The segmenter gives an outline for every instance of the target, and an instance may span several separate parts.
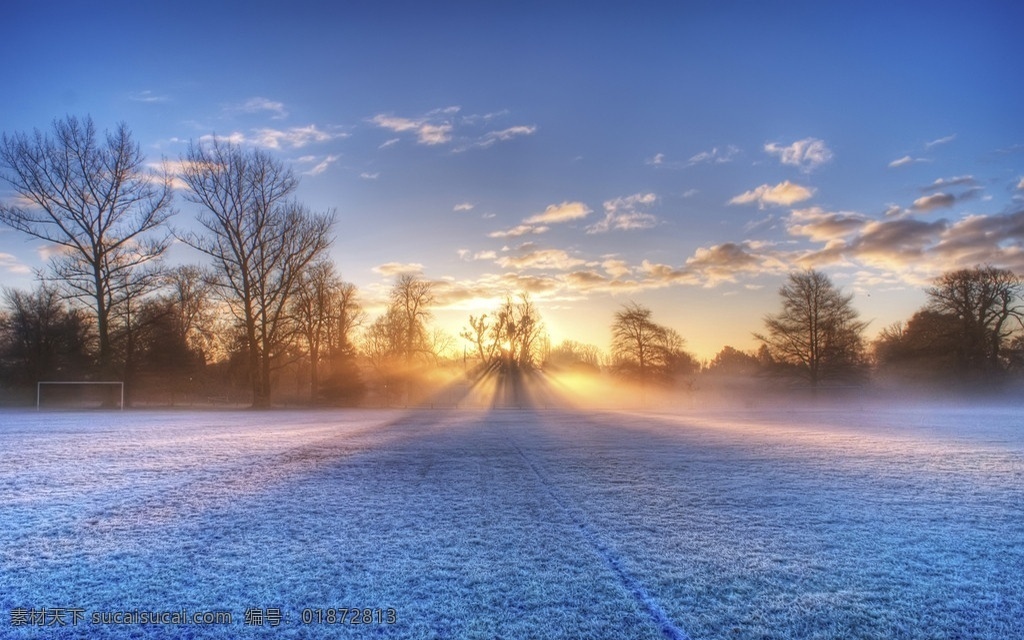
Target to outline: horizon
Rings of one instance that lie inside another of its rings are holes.
[[[148,7],[15,2],[8,15],[12,34],[0,47],[10,66],[0,128],[6,134],[47,130],[57,118],[91,116],[101,132],[125,121],[150,163],[177,162],[189,142],[217,137],[272,152],[302,177],[296,197],[315,210],[336,209],[335,242],[329,253],[344,279],[357,285],[371,320],[396,275],[409,272],[439,283],[436,322],[456,339],[471,314],[491,311],[505,294],[531,293],[556,344],[568,338],[607,350],[613,313],[631,299],[652,309],[654,321],[679,331],[692,355],[706,361],[727,345],[750,351],[765,314],[778,310],[777,291],[791,271],[813,266],[850,294],[872,337],[893,322],[907,319],[926,302],[923,287],[944,271],[986,264],[1024,272],[1024,90],[1012,81],[1012,67],[1024,54],[1015,26],[1024,22],[1024,8],[1010,3],[929,5],[929,12],[872,4],[841,5],[787,4],[785,12],[762,6],[730,11],[706,2],[680,6],[647,3],[585,15],[560,4],[520,5],[519,13],[452,2],[429,10],[409,2],[349,8],[297,2],[284,12],[270,5]],[[29,288],[48,251],[42,243],[6,228],[0,230],[0,270],[7,286]],[[196,210],[178,196],[174,226],[186,226]],[[118,34],[117,48],[97,49],[93,36],[106,28]],[[180,244],[169,255],[170,262],[197,260]]]

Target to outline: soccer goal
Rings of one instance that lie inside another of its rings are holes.
[[[94,408],[104,408],[116,401],[118,410],[124,410],[124,381],[106,381],[102,382],[90,381],[38,381],[37,386],[37,411],[44,407],[44,403],[47,408],[73,409]]]

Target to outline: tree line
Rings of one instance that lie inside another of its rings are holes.
[[[431,325],[436,299],[433,283],[409,274],[396,278],[382,314],[369,320],[354,284],[344,281],[329,258],[335,211],[313,211],[294,198],[299,180],[288,166],[259,149],[247,149],[215,139],[190,143],[179,161],[180,173],[149,167],[125,124],[100,135],[90,117],[57,119],[48,132],[4,134],[0,140],[0,179],[15,195],[0,205],[0,224],[48,243],[49,261],[32,292],[3,288],[0,316],[0,384],[16,397],[40,380],[125,380],[130,400],[147,401],[239,399],[261,409],[281,398],[314,403],[408,402],[438,374],[456,372],[471,378],[524,375],[541,370],[614,375],[644,385],[692,384],[694,376],[793,379],[811,387],[864,382],[870,375],[909,379],[990,381],[1018,370],[1023,362],[1021,279],[1010,271],[985,265],[946,273],[926,290],[928,304],[906,321],[885,328],[871,344],[851,299],[818,270],[792,273],[779,291],[781,310],[765,316],[755,353],[724,347],[710,362],[697,362],[676,330],[654,321],[651,309],[630,301],[610,318],[610,351],[568,340],[552,345],[537,307],[527,293],[510,294],[488,313],[472,315],[456,338]],[[176,241],[206,257],[206,264],[167,266],[163,258]],[[176,185],[198,214],[172,229]]]

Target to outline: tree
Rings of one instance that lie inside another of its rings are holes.
[[[927,309],[956,319],[957,365],[958,372],[996,372],[1004,368],[1001,358],[1003,347],[1015,329],[1019,328],[1024,315],[1020,300],[1024,285],[1020,277],[1008,270],[987,266],[948,272],[939,277],[933,286],[926,290],[929,300]]]
[[[320,260],[312,265],[300,276],[297,290],[292,302],[292,313],[297,325],[297,329],[310,363],[310,397],[315,400],[321,393],[320,370],[323,362],[332,362],[336,370],[342,366],[342,360],[351,359],[354,355],[350,340],[350,333],[359,320],[361,312],[356,301],[356,290],[353,284],[345,282],[336,274],[334,264],[326,260]],[[332,375],[332,387],[338,392],[343,381]],[[349,366],[346,371],[351,374],[353,370]]]
[[[732,376],[750,376],[756,374],[760,369],[760,364],[757,356],[737,349],[731,346],[724,346],[706,367],[706,372],[713,375]]]
[[[21,201],[0,205],[0,222],[12,228],[59,246],[49,263],[53,278],[71,294],[86,303],[94,316],[98,341],[98,362],[101,375],[110,376],[114,367],[113,322],[120,309],[152,291],[159,283],[156,263],[170,245],[170,235],[156,233],[172,214],[171,176],[165,171],[157,176],[146,171],[143,156],[125,123],[99,141],[92,119],[70,117],[54,121],[52,134],[4,134],[0,143],[0,178],[11,186]]]
[[[654,380],[669,382],[676,373],[683,373],[693,368],[693,358],[683,350],[684,342],[676,331],[653,322],[651,309],[631,301],[616,313],[612,328],[612,350],[613,369],[620,375],[638,380],[642,383]]]
[[[543,360],[542,350],[546,344],[546,335],[540,314],[528,293],[522,292],[515,298],[507,295],[499,308],[490,314],[484,314],[478,317],[470,315],[469,327],[462,330],[460,336],[472,344],[484,371],[500,370],[505,371],[517,370],[526,371],[533,369]]]
[[[292,325],[288,310],[303,270],[326,250],[331,242],[330,231],[334,216],[333,212],[315,213],[289,198],[299,184],[290,169],[261,150],[246,151],[237,146],[215,140],[211,144],[191,143],[183,160],[182,178],[189,190],[187,199],[203,207],[197,218],[205,233],[191,233],[181,236],[182,241],[213,258],[218,290],[230,304],[232,311],[244,329],[254,407],[265,408],[271,405],[271,375],[276,359],[291,337]]]
[[[54,288],[44,284],[34,291],[28,292],[5,288],[2,294],[7,311],[0,314],[0,362],[5,380],[20,385],[30,386],[41,380],[63,380],[72,379],[84,372],[91,363],[89,348],[91,339],[89,322],[80,310],[69,307]]]
[[[397,315],[391,320],[400,324],[400,343],[396,346],[407,367],[411,367],[415,359],[432,356],[427,325],[432,316],[430,308],[435,302],[432,283],[409,274],[403,274],[397,279],[390,292],[390,310]]]
[[[844,295],[824,273],[812,270],[789,274],[788,283],[779,289],[783,309],[778,313],[765,316],[766,334],[754,334],[768,349],[772,360],[803,378],[813,387],[817,387],[822,381],[852,375],[862,370],[864,363],[864,350],[862,333],[868,323],[858,320],[859,315],[852,305],[852,295]]]
[[[603,358],[601,351],[596,345],[582,343],[568,339],[563,341],[551,351],[547,363],[559,369],[573,370],[582,372],[593,373],[599,372]]]

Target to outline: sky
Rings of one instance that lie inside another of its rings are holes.
[[[853,297],[871,336],[923,306],[928,282],[945,270],[987,264],[1024,271],[1024,85],[1018,78],[1024,57],[1024,6],[1017,2],[633,2],[627,3],[503,2],[13,2],[2,10],[0,132],[47,130],[55,118],[91,116],[102,131],[126,122],[153,168],[178,161],[189,143],[221,138],[274,153],[302,178],[296,196],[314,210],[336,211],[332,256],[344,279],[356,283],[372,316],[397,273],[414,273],[437,283],[436,322],[452,334],[505,297],[526,290],[538,304],[554,343],[569,338],[608,348],[613,313],[631,300],[650,307],[655,321],[678,330],[695,356],[709,359],[724,345],[752,349],[765,314],[778,310],[778,289],[791,271],[817,267]],[[30,287],[48,252],[41,242],[4,228],[0,232],[0,280],[5,286]],[[174,226],[187,229],[197,210],[179,196]],[[177,245],[170,261],[201,260]],[[0,199],[12,196],[1,182]]]

